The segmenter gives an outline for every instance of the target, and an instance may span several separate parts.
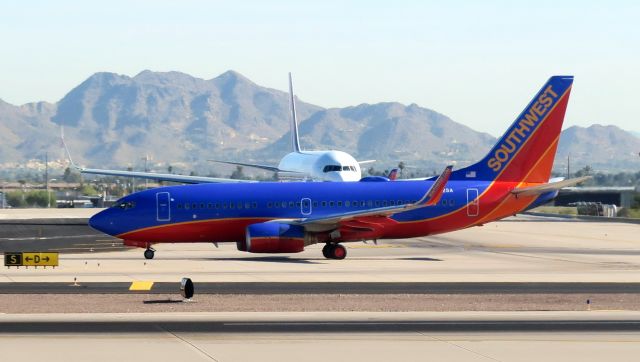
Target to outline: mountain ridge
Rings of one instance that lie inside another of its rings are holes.
[[[72,89],[56,103],[34,102],[18,106],[0,100],[0,163],[19,162],[41,157],[45,152],[63,157],[58,139],[61,125],[65,126],[65,136],[77,162],[94,167],[112,167],[139,166],[141,157],[147,155],[161,164],[189,163],[196,169],[212,170],[215,166],[205,160],[212,158],[275,164],[290,149],[288,93],[259,85],[232,69],[210,79],[202,79],[178,71],[160,72],[144,70],[132,77],[110,72],[96,72]],[[397,102],[364,103],[342,108],[325,108],[297,99],[297,104],[302,149],[337,149],[351,153],[358,159],[377,159],[376,169],[387,168],[401,161],[424,170],[434,169],[450,163],[462,166],[476,161],[490,149],[496,139],[487,133],[476,131],[434,110],[414,104],[405,105]],[[591,127],[569,127],[562,133],[555,166],[560,169],[570,153],[573,165],[590,162],[595,169],[623,168],[628,169],[640,168],[637,155],[640,139],[614,126],[607,127],[595,125]],[[603,154],[589,153],[589,150],[602,150]]]

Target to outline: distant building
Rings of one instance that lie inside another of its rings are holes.
[[[580,202],[599,202],[603,204],[610,204],[615,205],[618,207],[629,208],[632,206],[634,194],[639,191],[636,187],[567,187],[560,190],[554,201],[554,206],[569,206],[569,204]]]

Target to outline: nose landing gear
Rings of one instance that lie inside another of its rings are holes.
[[[322,252],[324,257],[328,259],[332,259],[341,260],[345,258],[347,254],[347,250],[346,249],[343,245],[339,244],[334,244],[328,243],[323,247]]]
[[[147,248],[144,252],[144,257],[147,259],[153,259],[154,257],[155,250],[151,248]]]

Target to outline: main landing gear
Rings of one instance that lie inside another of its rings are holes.
[[[334,259],[341,260],[345,258],[347,254],[347,250],[346,249],[343,245],[339,244],[336,244],[328,243],[323,247],[322,252],[324,257],[328,259]]]
[[[147,259],[153,259],[154,257],[155,250],[151,248],[147,248],[144,252],[144,257]]]

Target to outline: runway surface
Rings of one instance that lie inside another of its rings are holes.
[[[456,282],[446,283],[410,282],[404,283],[348,282],[323,282],[307,283],[285,282],[204,282],[195,284],[195,289],[198,294],[357,294],[469,294],[477,295],[486,294],[640,294],[640,283],[550,283],[476,282],[470,283]],[[131,283],[124,282],[84,283],[75,285],[71,283],[14,282],[12,283],[0,283],[0,294],[106,294],[121,293],[128,294]],[[141,293],[163,294],[176,293],[179,289],[179,282],[170,283],[166,282],[154,283],[151,290]]]
[[[459,361],[599,361],[603,360],[634,361],[640,351],[640,316],[636,313],[485,313],[357,313],[228,313],[73,315],[0,315],[0,345],[7,360],[19,360],[33,354],[35,345],[38,356],[46,355],[46,361],[102,361],[125,360],[147,361],[168,360],[237,361],[257,360],[264,361],[352,361],[356,360],[379,361],[413,361],[436,360]]]

